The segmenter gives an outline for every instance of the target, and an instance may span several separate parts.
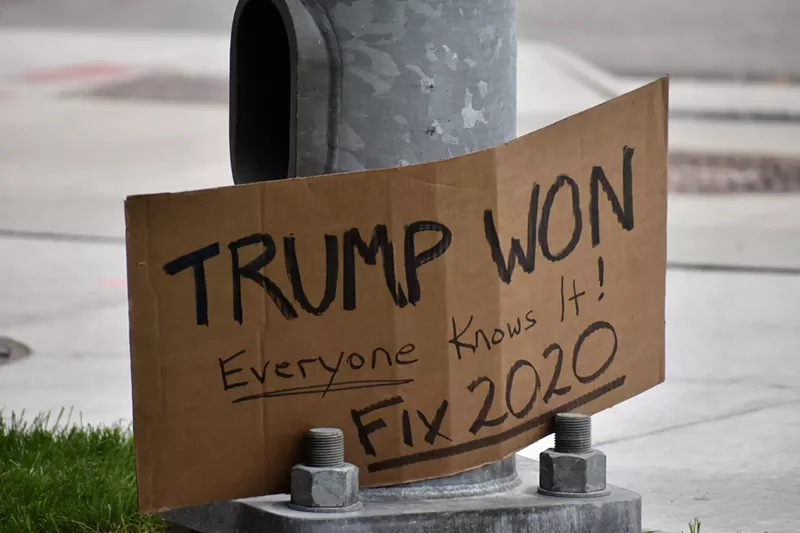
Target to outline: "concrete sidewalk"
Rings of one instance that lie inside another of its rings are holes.
[[[89,34],[0,30],[0,266],[0,333],[31,345],[33,356],[0,366],[0,408],[31,413],[73,407],[87,423],[107,423],[131,417],[122,200],[127,195],[230,185],[227,137],[227,109],[218,102],[97,98],[93,91],[158,72],[178,76],[203,76],[224,81],[227,71],[227,39],[214,37]],[[796,449],[800,443],[800,367],[794,358],[800,339],[798,327],[800,276],[788,274],[800,268],[800,195],[670,195],[669,261],[693,268],[669,270],[667,310],[667,383],[596,417],[596,441],[609,457],[609,481],[643,493],[645,526],[679,532],[694,516],[702,519],[704,532],[796,532],[800,519]],[[670,146],[680,151],[772,154],[800,158],[800,122],[789,120],[756,122],[697,118],[706,112],[790,117],[800,112],[800,91],[794,87],[702,84],[673,80]],[[638,80],[619,80],[546,43],[519,43],[519,122],[521,134],[561,119],[639,84]],[[787,274],[702,272],[694,267],[706,265],[784,269]],[[547,440],[525,451],[534,457]]]
[[[0,29],[0,93],[11,99],[96,87],[140,76],[146,72],[170,72],[188,76],[200,74],[227,79],[229,42],[225,36],[63,32]],[[728,152],[800,156],[800,86],[757,83],[726,83],[673,79],[670,93],[672,114],[670,142],[672,148],[679,151]],[[527,133],[640,86],[652,80],[616,78],[562,49],[546,42],[519,41],[518,91],[519,133]],[[732,115],[768,119],[762,123],[728,120]]]
[[[96,90],[145,79],[153,72],[189,79],[182,90],[193,91],[191,75],[216,79],[224,92],[228,66],[228,41],[224,37],[22,31],[4,30],[0,32],[0,133],[6,140],[0,148],[0,170],[7,178],[0,182],[0,228],[10,231],[60,232],[121,238],[124,232],[121,204],[124,195],[220,186],[231,183],[227,154],[227,110],[216,101],[207,103],[144,100],[124,97],[97,99]],[[682,264],[788,267],[800,267],[799,197],[792,195],[755,197],[751,195],[688,196],[673,193],[670,198],[670,262]],[[774,155],[800,159],[800,120],[753,121],[722,119],[718,115],[800,116],[800,87],[778,85],[701,83],[674,79],[671,88],[670,146],[673,152]],[[646,82],[616,78],[548,43],[519,42],[519,132],[524,133],[545,126]],[[705,114],[718,117],[712,120],[697,118]]]
[[[671,150],[681,152],[753,154],[800,157],[800,87],[758,83],[719,83],[672,79],[670,85],[670,107],[671,113],[669,142]],[[519,133],[527,133],[641,86],[652,80],[616,78],[562,49],[547,43],[522,41],[518,44],[518,99]],[[784,119],[758,122],[728,119],[736,116]]]
[[[608,455],[610,482],[642,493],[644,526],[675,532],[685,530],[685,523],[698,516],[707,532],[794,533],[800,516],[796,503],[800,500],[800,489],[795,481],[800,472],[795,451],[800,444],[800,367],[796,363],[796,347],[800,338],[795,317],[800,316],[800,277],[669,270],[667,285],[667,383],[594,417],[595,444]],[[0,332],[31,345],[35,355],[0,367],[0,404],[6,409],[31,413],[75,407],[73,419],[96,424],[131,418],[124,246],[119,244],[4,238],[0,239],[3,256],[16,259],[0,262],[0,277],[16,282],[0,284]],[[533,458],[553,441],[550,437],[522,452]],[[57,257],[62,268],[28,258]]]

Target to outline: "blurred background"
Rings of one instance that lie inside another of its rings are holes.
[[[667,323],[667,383],[595,417],[595,441],[609,457],[609,481],[643,494],[645,526],[679,531],[691,518],[701,517],[704,531],[796,532],[800,517],[797,450],[800,443],[800,97],[800,1],[788,0],[519,0],[519,133],[525,133],[602,102],[668,72],[672,74],[670,136]],[[107,423],[130,418],[123,200],[129,194],[186,190],[231,184],[228,150],[227,101],[228,39],[235,0],[0,0],[0,389],[0,408],[32,412],[74,407],[86,422]],[[552,442],[547,439],[523,452],[533,457]]]

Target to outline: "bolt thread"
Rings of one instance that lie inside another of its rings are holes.
[[[307,465],[314,467],[332,467],[341,466],[344,462],[344,436],[342,431],[337,428],[314,428],[308,431],[307,438]]]
[[[591,451],[592,438],[591,429],[591,417],[587,415],[572,413],[560,413],[555,415],[554,421],[555,441],[555,451],[561,453],[585,453]]]

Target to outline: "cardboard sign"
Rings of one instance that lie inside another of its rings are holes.
[[[362,487],[396,484],[457,473],[502,458],[546,435],[556,411],[597,412],[663,382],[666,239],[667,103],[668,83],[665,79],[505,145],[431,164],[181,193],[129,198],[126,203],[135,441],[140,508],[145,511],[287,491],[291,466],[304,460],[304,434],[310,427],[333,426],[345,431],[346,460],[359,466]]]

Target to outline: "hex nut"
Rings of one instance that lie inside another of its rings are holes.
[[[348,508],[359,504],[359,497],[358,468],[354,465],[345,463],[340,466],[334,467],[313,467],[302,464],[294,465],[291,474],[291,503],[295,506],[312,510],[343,508]]]
[[[549,493],[586,494],[603,492],[606,488],[606,455],[596,449],[585,453],[560,453],[551,448],[540,453],[540,475],[539,482],[540,488]]]

